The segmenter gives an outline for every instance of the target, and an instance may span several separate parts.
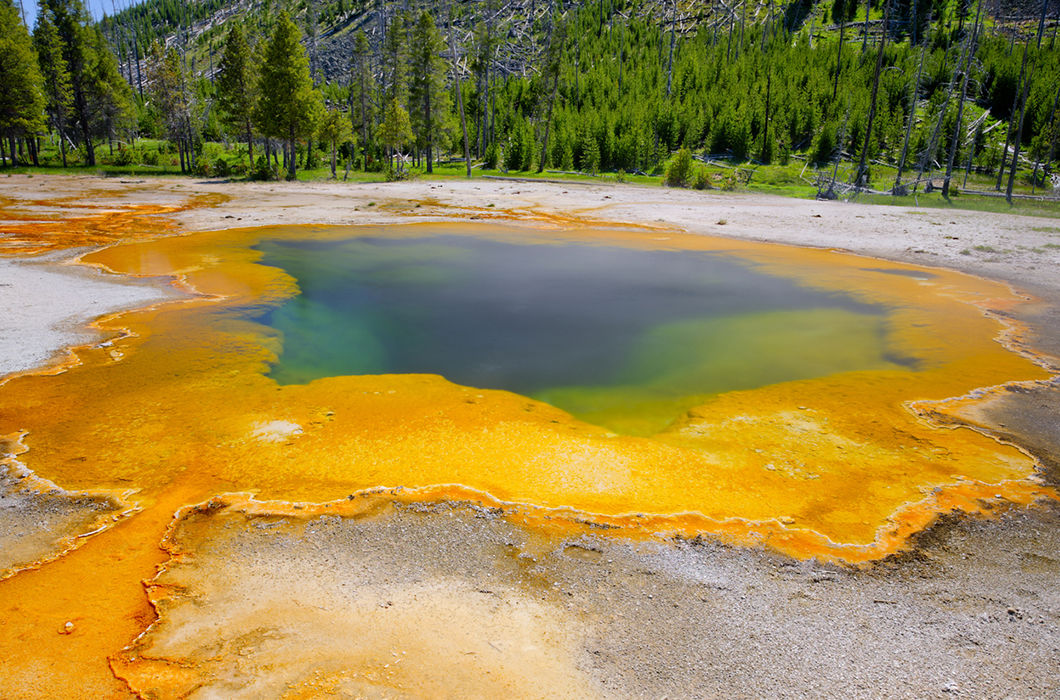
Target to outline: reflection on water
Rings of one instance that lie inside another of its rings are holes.
[[[260,245],[266,263],[283,268],[297,280],[302,293],[266,315],[262,320],[283,333],[283,352],[270,374],[281,383],[304,383],[321,377],[341,375],[431,373],[467,386],[508,390],[544,400],[590,421],[629,432],[655,432],[707,395],[853,370],[895,368],[883,345],[883,308],[799,286],[788,279],[757,272],[723,254],[692,251],[643,250],[587,244],[539,245],[451,235],[428,238],[363,237],[341,240],[267,240]]]

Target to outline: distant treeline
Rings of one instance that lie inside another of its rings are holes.
[[[650,0],[403,2],[355,1],[247,3],[243,15],[221,0],[192,3],[152,0],[95,25],[88,21],[80,0],[42,0],[38,26],[22,43],[39,58],[40,71],[25,70],[23,90],[40,93],[39,107],[26,103],[27,117],[0,122],[12,160],[23,150],[35,157],[42,135],[72,146],[91,164],[94,139],[127,142],[138,136],[168,139],[179,153],[182,169],[202,169],[203,142],[244,141],[252,174],[267,178],[329,152],[333,163],[401,175],[407,158],[428,168],[439,157],[461,157],[512,170],[659,172],[677,149],[743,161],[784,162],[795,156],[823,165],[843,159],[858,162],[853,185],[870,185],[873,163],[899,168],[893,186],[898,192],[925,173],[969,172],[990,173],[1000,187],[1019,167],[1042,183],[1059,157],[1060,54],[1055,27],[1044,0],[1039,17],[1002,26],[990,12],[996,4],[969,0],[842,0],[719,4]],[[321,35],[346,33],[342,75],[322,70],[317,55]],[[19,45],[17,12],[4,0],[4,47]],[[206,27],[220,9],[240,20]]]

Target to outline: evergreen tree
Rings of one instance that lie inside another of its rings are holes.
[[[384,117],[379,129],[381,141],[391,155],[396,151],[399,155],[399,163],[398,170],[401,171],[403,161],[400,157],[400,151],[413,137],[409,115],[405,109],[398,102],[397,98],[391,98],[387,103],[384,113]]]
[[[132,90],[121,73],[115,56],[98,26],[94,25],[87,29],[90,61],[88,65],[87,75],[88,81],[88,116],[91,134],[107,138],[113,154],[113,142],[116,137],[131,130],[134,125],[134,112]]]
[[[81,144],[85,149],[86,165],[95,165],[94,139],[96,135],[92,116],[92,107],[94,86],[91,73],[91,66],[95,59],[89,40],[89,27],[91,20],[81,0],[45,0],[62,43],[64,57],[71,82],[73,110],[73,116]]]
[[[254,80],[251,71],[250,50],[240,25],[235,22],[228,33],[217,79],[217,103],[227,126],[241,133],[247,145],[249,161],[253,165],[253,134]]]
[[[409,45],[404,14],[399,12],[393,19],[388,27],[383,47],[382,64],[383,76],[383,87],[387,101],[396,100],[400,106],[406,107],[408,103],[408,63]]]
[[[352,126],[348,115],[339,109],[329,108],[323,114],[318,129],[318,137],[320,141],[329,144],[331,157],[330,162],[331,176],[333,180],[337,177],[336,169],[337,151],[339,145],[350,142],[352,138]]]
[[[444,49],[444,43],[431,15],[425,9],[420,15],[411,37],[410,68],[410,104],[413,130],[418,145],[426,150],[426,173],[433,173],[433,148],[445,126],[450,108],[444,81],[445,66],[440,54]]]
[[[285,10],[279,16],[264,50],[264,58],[258,84],[258,100],[255,110],[255,120],[264,135],[286,140],[288,180],[296,177],[296,138],[312,136],[322,108],[321,96],[314,88],[310,77],[306,53],[300,42],[301,33]]]
[[[181,171],[185,172],[194,168],[194,140],[192,112],[192,97],[188,84],[188,78],[183,62],[174,47],[165,52],[159,43],[155,43],[152,48],[149,64],[148,78],[150,89],[150,97],[162,116],[167,138],[177,145]]]
[[[451,0],[447,0],[446,6],[447,12],[447,18],[448,36],[450,48],[450,66],[452,70],[454,86],[460,121],[462,135],[464,162],[465,160],[466,177],[470,179],[472,175],[472,170],[468,129],[464,101],[464,94],[459,65],[453,28],[453,13]]]
[[[51,17],[51,11],[43,0],[38,7],[37,23],[34,34],[34,42],[38,56],[46,101],[46,110],[51,128],[57,132],[63,167],[67,167],[66,140],[67,136],[66,132],[72,107],[72,90],[69,72],[63,57],[63,46],[57,30]]]
[[[494,140],[492,132],[494,122],[496,98],[491,102],[491,82],[494,76],[493,69],[497,51],[500,44],[499,32],[496,26],[500,5],[499,0],[485,0],[482,6],[482,18],[476,26],[474,40],[475,53],[472,58],[472,71],[475,77],[476,90],[478,97],[476,104],[478,137],[477,142],[477,151],[480,155],[484,154],[487,145]]]
[[[353,53],[351,58],[350,103],[350,115],[353,128],[360,132],[362,145],[363,167],[367,172],[368,162],[369,132],[374,120],[373,98],[375,86],[370,63],[370,48],[368,40],[363,31],[358,31],[355,36]]]
[[[12,165],[17,163],[16,139],[37,134],[44,130],[44,113],[45,99],[41,88],[42,80],[30,37],[17,11],[10,0],[0,0],[0,131],[8,140]]]
[[[561,22],[555,24],[551,29],[545,60],[545,64],[542,72],[544,81],[549,84],[547,104],[545,118],[545,128],[540,160],[537,167],[539,173],[544,170],[548,153],[548,146],[555,102],[559,86],[563,56],[566,40],[566,26]]]

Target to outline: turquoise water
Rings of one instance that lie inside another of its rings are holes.
[[[453,236],[387,237],[383,228],[377,234],[339,240],[268,240],[259,245],[266,264],[280,267],[296,279],[301,293],[260,319],[283,334],[283,350],[270,375],[279,383],[305,383],[321,377],[356,374],[432,373],[466,386],[507,390],[547,401],[584,419],[632,433],[654,433],[692,405],[715,393],[846,371],[900,366],[884,346],[884,310],[849,298],[803,288],[786,279],[762,274],[723,254],[683,251],[651,251],[580,243],[548,244],[523,242],[514,237]]]

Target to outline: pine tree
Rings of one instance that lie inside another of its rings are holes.
[[[447,0],[446,6],[447,10],[447,17],[448,35],[450,50],[450,64],[453,74],[453,80],[461,126],[466,176],[470,179],[472,174],[469,137],[464,102],[464,97],[454,34],[453,29],[453,14],[451,0]]]
[[[566,28],[564,22],[557,22],[550,33],[545,63],[543,70],[543,79],[550,84],[545,117],[545,128],[540,160],[538,164],[538,173],[542,172],[545,168],[551,126],[554,108],[560,80],[563,56],[566,40]]]
[[[74,122],[78,128],[80,140],[86,152],[86,164],[95,165],[93,137],[89,115],[89,95],[90,87],[88,83],[87,66],[91,59],[85,38],[89,18],[83,4],[78,0],[45,0],[52,14],[63,48],[64,58],[71,81]]]
[[[10,0],[0,0],[0,77],[0,131],[8,140],[12,165],[17,163],[16,139],[36,134],[44,130],[44,112],[45,101],[42,89],[42,79],[29,34]]]
[[[433,173],[433,148],[444,128],[449,111],[448,96],[444,82],[445,66],[440,54],[444,49],[444,43],[431,15],[425,9],[420,15],[411,37],[410,68],[410,104],[413,129],[418,145],[426,149],[426,173]]]
[[[194,167],[193,160],[192,105],[186,72],[183,62],[174,47],[165,52],[157,41],[152,47],[148,75],[151,99],[163,117],[167,137],[177,145],[181,171],[185,172]]]
[[[118,122],[128,116],[131,106],[130,90],[118,71],[116,61],[98,29],[92,21],[81,0],[43,0],[49,10],[63,48],[63,56],[71,82],[73,123],[86,153],[86,165],[96,165],[94,138],[111,133]]]
[[[383,87],[387,101],[396,100],[400,106],[406,107],[408,102],[408,63],[409,45],[404,14],[398,13],[387,28],[383,49]]]
[[[285,10],[279,16],[264,51],[264,59],[258,84],[258,100],[255,110],[255,120],[264,135],[286,140],[288,180],[296,177],[296,138],[312,136],[322,108],[320,94],[314,88],[310,77],[306,53],[300,42],[301,33]]]
[[[88,37],[92,60],[88,66],[89,92],[89,117],[92,121],[92,133],[107,138],[113,154],[113,141],[117,135],[131,131],[135,125],[132,90],[121,73],[115,56],[97,24],[88,29]]]
[[[240,25],[234,22],[227,36],[216,85],[218,106],[228,127],[240,131],[247,145],[249,161],[253,165],[253,135],[254,81],[251,71],[250,50]]]
[[[57,134],[63,166],[67,167],[66,140],[66,132],[72,106],[72,91],[69,72],[63,57],[63,45],[51,17],[51,11],[43,1],[39,4],[37,22],[34,34],[34,42],[37,52],[41,71],[46,102],[46,110],[50,124]]]
[[[370,63],[370,46],[367,38],[363,31],[358,31],[354,40],[354,49],[351,59],[350,104],[350,114],[353,127],[361,132],[362,153],[364,170],[367,171],[368,161],[369,131],[374,119],[373,99],[375,85]]]
[[[337,150],[339,145],[350,142],[352,138],[352,126],[347,113],[334,108],[325,111],[320,121],[317,135],[319,140],[330,145],[331,160],[330,160],[331,176],[334,180],[337,176],[336,170]]]
[[[387,103],[384,113],[384,117],[379,129],[381,141],[389,153],[400,152],[404,145],[411,141],[413,137],[409,115],[405,109],[398,102],[397,98],[391,98]],[[399,172],[401,169],[401,162],[399,158]]]
[[[488,144],[495,141],[493,130],[495,123],[495,108],[496,98],[492,90],[493,70],[496,54],[500,44],[499,33],[495,25],[500,5],[499,0],[485,0],[483,4],[482,18],[476,27],[474,40],[475,52],[472,61],[472,69],[476,82],[476,91],[479,97],[477,108],[478,118],[478,129],[477,152],[483,155]],[[494,99],[491,104],[491,95]]]

